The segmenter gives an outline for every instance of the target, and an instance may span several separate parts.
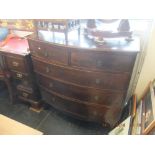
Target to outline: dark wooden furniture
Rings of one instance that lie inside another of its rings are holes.
[[[13,103],[14,103],[15,99],[14,90],[13,92],[13,87],[11,79],[11,76],[9,72],[5,71],[5,65],[4,58],[1,54],[0,56],[0,80],[4,81],[8,89],[9,94],[10,98],[11,105]]]
[[[11,38],[4,46],[0,48],[0,55],[2,55],[4,59],[5,65],[5,71],[9,72],[10,76],[12,77],[14,88],[13,88],[14,93],[16,93],[17,98],[30,103],[33,108],[39,108],[41,104],[40,101],[40,94],[36,84],[35,76],[34,76],[32,63],[31,59],[30,54],[27,49],[28,49],[28,43],[26,39],[22,38],[14,37],[16,38]]]
[[[81,39],[75,42],[68,40],[68,44],[62,43],[56,43],[52,40],[48,39],[44,40],[45,37],[40,38],[36,38],[36,36],[32,36],[28,38],[30,52],[31,52],[34,69],[40,89],[43,100],[54,107],[73,116],[89,121],[93,121],[102,123],[106,125],[114,126],[120,118],[121,113],[125,103],[125,99],[137,54],[139,51],[139,40],[135,38],[131,43],[127,42],[124,40],[114,40],[110,41],[103,45],[99,46],[86,39],[81,37]],[[42,34],[43,37],[47,34]]]

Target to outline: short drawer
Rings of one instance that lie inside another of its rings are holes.
[[[110,107],[111,106],[117,105],[118,106],[122,105],[122,102],[124,98],[124,92],[116,91],[110,91],[106,90],[102,91],[98,89],[88,88],[82,87],[66,84],[66,83],[55,80],[50,79],[46,77],[42,76],[38,74],[37,73],[37,77],[39,85],[40,85],[54,92],[70,98],[72,98],[80,101],[87,102],[90,104],[98,104]]]
[[[41,93],[44,101],[47,103],[60,110],[71,114],[75,116],[86,120],[93,121],[104,122],[104,118],[108,110],[108,108],[98,106],[88,105],[87,105],[73,101],[69,100],[66,99],[55,95],[48,92],[43,89],[41,89]]]
[[[26,99],[28,99],[35,100],[39,98],[39,96],[38,92],[36,92],[30,87],[26,87],[22,85],[18,85],[17,88],[18,96],[20,96]]]
[[[86,71],[72,68],[59,66],[57,65],[49,64],[45,62],[43,62],[34,58],[33,59],[33,63],[34,69],[35,71],[52,77],[57,78],[64,81],[73,83],[84,86],[97,88],[102,89],[122,90],[126,90],[128,86],[130,75],[130,74],[125,73],[120,74],[107,72],[102,72]]]
[[[73,66],[90,69],[97,70],[111,71],[118,72],[131,72],[132,69],[135,61],[136,55],[135,53],[111,52],[103,52],[83,51],[73,50],[75,51],[71,52],[71,66]]]
[[[20,57],[22,58],[8,57],[7,55],[6,59],[8,67],[10,70],[14,70],[19,72],[26,73],[27,71],[27,69],[24,58]]]
[[[43,42],[29,40],[29,45],[31,54],[38,57],[41,57],[49,61],[51,61],[55,63],[62,64],[63,64],[67,65],[68,63],[68,52],[66,47],[62,47],[46,43],[41,43]]]
[[[28,75],[20,72],[12,71],[11,70],[11,74],[13,78],[23,80],[26,78],[27,78]]]

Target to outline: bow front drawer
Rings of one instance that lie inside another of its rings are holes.
[[[71,66],[74,66],[88,69],[95,70],[100,70],[116,72],[131,72],[132,69],[135,61],[135,57],[136,57],[134,53],[123,53],[123,52],[118,53],[112,52],[99,52],[87,51],[83,52],[79,50],[74,50],[71,54]]]
[[[115,105],[119,106],[123,103],[122,102],[124,96],[124,92],[108,91],[109,90],[102,91],[97,89],[81,87],[67,84],[66,83],[51,79],[38,74],[37,75],[39,85],[44,87],[45,88],[58,94],[60,94],[69,98],[70,98],[81,101],[86,102],[90,104],[99,104],[108,107]]]
[[[129,74],[121,74],[105,72],[97,72],[81,70],[68,67],[64,67],[52,64],[47,63],[39,60],[35,58],[31,58],[33,59],[34,70],[38,73],[39,73],[62,80],[68,82],[84,86],[88,87],[92,87],[102,89],[122,90],[126,90],[128,85],[129,79]]]
[[[40,57],[47,60],[58,64],[62,64],[67,65],[68,63],[68,52],[66,47],[64,47],[53,45],[46,43],[42,44],[42,42],[38,42],[37,40],[37,44],[35,41],[31,40],[29,44],[30,52],[31,52],[33,56]]]

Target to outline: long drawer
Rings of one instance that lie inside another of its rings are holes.
[[[32,40],[28,40],[29,42],[29,46],[31,54],[38,57],[41,57],[47,60],[51,61],[55,63],[67,65],[68,63],[68,52],[66,47],[53,45],[47,43],[43,43],[39,41]]]
[[[104,118],[106,114],[109,109],[104,107],[97,106],[91,105],[87,105],[80,103],[71,101],[55,95],[51,93],[46,91],[46,90],[42,88],[41,91],[42,96],[44,101],[58,109],[72,114],[78,117],[92,121],[97,121],[104,122]]]
[[[107,72],[100,72],[86,71],[73,68],[69,67],[65,67],[58,65],[50,64],[46,62],[36,59],[38,58],[33,57],[32,59],[33,59],[34,70],[39,73],[45,74],[45,75],[60,79],[61,80],[84,86],[97,88],[102,89],[121,90],[125,90],[127,89],[130,76],[129,74],[125,73],[120,74]]]
[[[73,99],[78,100],[85,102],[87,102],[90,104],[99,104],[101,105],[110,107],[115,105],[120,106],[122,103],[125,93],[125,92],[110,91],[106,90],[107,91],[102,91],[97,89],[80,87],[78,86],[71,85],[55,80],[45,77],[39,74],[37,74],[38,84],[52,91],[62,95]]]
[[[71,53],[71,66],[75,66],[77,67],[90,69],[97,70],[111,71],[118,72],[131,72],[132,69],[135,61],[136,55],[136,53],[131,53],[133,52],[128,53],[118,52],[117,53],[113,52],[100,52],[88,51],[78,50],[74,49]]]
[[[45,102],[60,110],[68,113],[75,116],[80,119],[84,119],[88,121],[92,121],[109,124],[112,128],[114,126],[119,119],[121,114],[121,108],[119,107],[115,107],[109,108],[100,106],[92,105],[88,105],[83,103],[77,102],[73,100],[69,100],[60,95],[55,94],[51,93],[48,89],[43,88],[39,89],[41,90],[42,97]]]

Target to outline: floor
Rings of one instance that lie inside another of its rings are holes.
[[[0,113],[13,119],[41,131],[46,135],[103,135],[108,133],[110,129],[104,128],[98,124],[77,120],[65,115],[51,107],[47,106],[44,110],[39,113],[30,110],[28,104],[24,103],[20,101],[17,103],[12,105],[10,103],[8,94],[7,89],[4,89],[0,90]]]

